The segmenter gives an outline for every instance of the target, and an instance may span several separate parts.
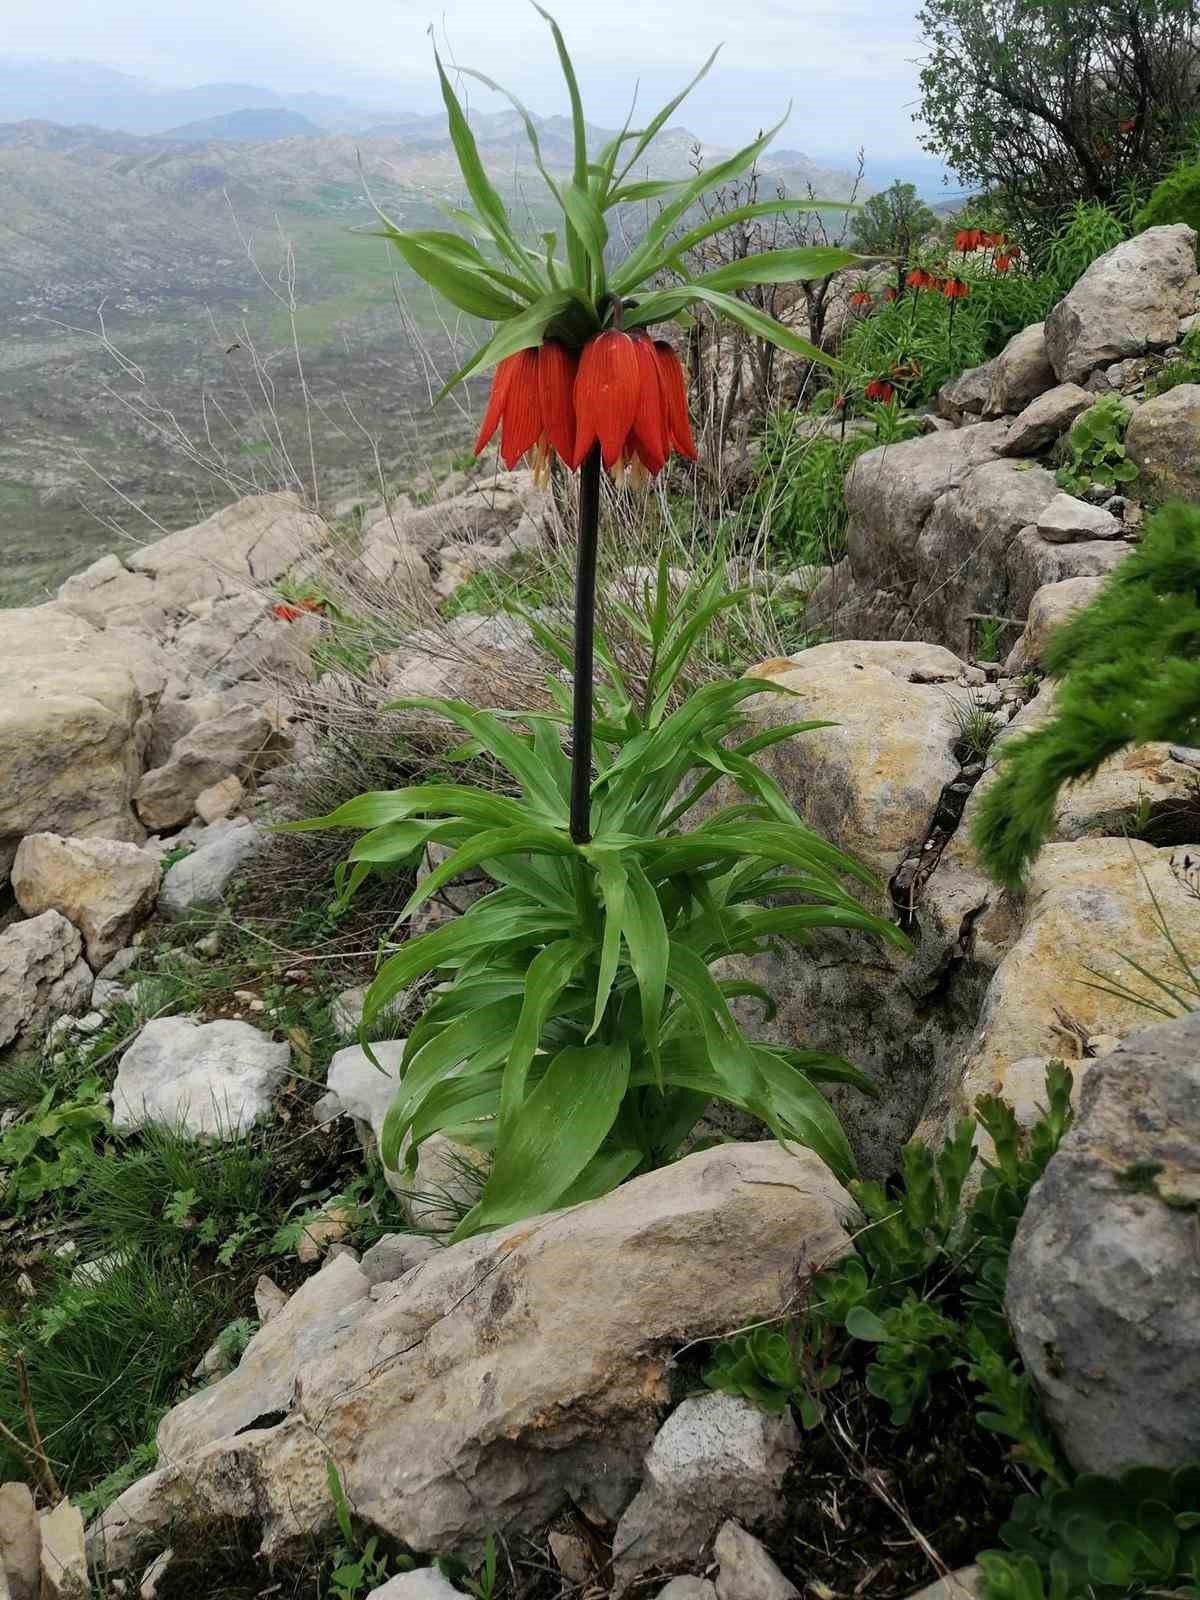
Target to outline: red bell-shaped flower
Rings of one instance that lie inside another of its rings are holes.
[[[577,357],[559,341],[549,339],[536,349],[526,349],[506,358],[497,366],[487,410],[474,448],[477,457],[501,427],[500,455],[509,471],[528,453],[535,452],[535,474],[547,473],[552,456],[556,454],[572,469],[576,464],[574,449],[575,432],[574,393]]]
[[[693,460],[696,454],[688,419],[685,381],[678,359],[668,343],[651,341],[645,334],[606,330],[588,342],[581,354],[574,392],[576,420],[575,459],[580,464],[597,443],[605,466],[621,474],[631,466],[655,477],[672,450]]]

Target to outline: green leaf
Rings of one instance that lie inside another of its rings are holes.
[[[843,363],[758,309],[732,295],[697,281],[676,290],[667,290],[648,296],[625,316],[625,327],[634,328],[665,320],[696,301],[709,305],[723,316],[754,336],[793,354],[799,355],[837,371],[843,370]]]
[[[613,1045],[571,1046],[556,1054],[537,1086],[522,1105],[506,1137],[497,1147],[496,1160],[480,1201],[456,1229],[451,1242],[554,1208],[595,1157],[615,1120],[629,1079],[630,1055],[627,1042]]]
[[[553,323],[574,308],[580,309],[594,320],[594,312],[574,290],[552,290],[533,303],[527,310],[501,324],[489,341],[478,349],[474,354],[447,382],[435,398],[435,405],[474,372],[487,371],[512,354],[540,344]]]
[[[608,229],[599,206],[591,193],[572,182],[563,185],[560,192],[560,200],[567,218],[584,246],[593,269],[593,294],[597,295],[603,291],[605,265],[604,257],[608,239]]]
[[[480,740],[482,744],[522,786],[530,801],[550,818],[566,820],[568,807],[551,774],[530,746],[510,731],[498,717],[461,701],[432,697],[407,697],[389,704],[385,709],[420,709],[431,710],[457,723]],[[530,819],[526,816],[521,819],[527,824]]]
[[[554,1006],[588,952],[588,944],[573,936],[550,943],[530,961],[525,981],[523,1001],[508,1051],[500,1097],[500,1139],[506,1142],[522,1109],[527,1073],[540,1045],[543,1029]]]
[[[618,188],[680,105],[707,74],[715,62],[722,46],[718,45],[712,52],[704,64],[682,90],[663,106],[641,133],[635,148],[618,181]]]
[[[710,237],[733,225],[771,215],[790,212],[808,212],[818,209],[858,210],[858,206],[850,202],[843,202],[783,198],[774,200],[757,202],[717,213],[703,224],[691,230],[674,243],[672,249],[672,265],[680,264],[685,256]]]
[[[399,914],[399,921],[407,919],[445,884],[494,857],[530,853],[575,854],[575,847],[566,835],[549,828],[527,824],[519,827],[483,830],[450,854],[445,860],[419,882]]]
[[[480,319],[498,322],[517,316],[523,308],[520,302],[502,293],[490,283],[484,273],[473,269],[461,260],[450,259],[445,251],[433,249],[420,240],[420,236],[389,227],[384,234],[406,263],[418,276],[457,308]],[[526,300],[533,298],[532,292],[525,287],[523,294]]]
[[[515,825],[530,820],[521,804],[513,798],[465,785],[414,785],[401,790],[367,792],[345,803],[326,816],[278,825],[279,832],[299,832],[344,829],[373,829],[414,816],[432,813],[457,815],[496,825]]]
[[[592,850],[590,854],[598,877],[605,910],[604,930],[597,978],[593,1019],[587,1041],[594,1037],[602,1023],[619,964],[627,884],[627,871],[619,856],[613,852]]]
[[[861,259],[849,251],[833,246],[812,246],[808,247],[773,250],[737,259],[693,280],[693,285],[722,290],[734,290],[755,284],[792,282],[823,278],[852,266]]]
[[[852,1308],[847,1315],[845,1325],[846,1331],[853,1337],[868,1342],[886,1342],[890,1337],[886,1326],[876,1314],[864,1306],[859,1305]]]
[[[530,266],[529,261],[514,233],[502,200],[488,178],[479,155],[475,139],[435,47],[434,55],[447,114],[449,131],[464,181],[473,202],[499,247],[536,292],[543,288]]]
[[[643,1031],[647,1049],[661,1077],[659,1044],[670,953],[670,941],[659,898],[639,862],[631,856],[627,868],[627,889],[623,914],[623,926],[631,966],[636,978],[641,1002]]]

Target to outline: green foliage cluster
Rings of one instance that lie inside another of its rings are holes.
[[[1155,186],[1146,202],[1134,219],[1134,231],[1140,233],[1152,227],[1183,223],[1200,233],[1200,161],[1192,158],[1182,162]]]
[[[1180,355],[1146,381],[1146,395],[1151,397],[1165,393],[1181,385],[1200,383],[1200,329],[1193,329],[1182,342]]]
[[[393,871],[431,843],[448,846],[447,858],[416,888],[404,917],[464,871],[481,867],[498,886],[451,923],[408,940],[385,959],[366,998],[365,1027],[414,980],[437,972],[445,979],[406,1043],[399,1090],[381,1139],[384,1162],[395,1167],[407,1138],[410,1172],[424,1139],[443,1130],[494,1155],[482,1198],[455,1232],[460,1237],[606,1192],[624,1179],[672,1158],[714,1095],[761,1118],[779,1137],[812,1147],[841,1175],[854,1169],[848,1143],[819,1083],[867,1081],[840,1057],[751,1041],[728,1007],[736,995],[771,1003],[761,986],[713,976],[713,963],[784,937],[805,944],[824,928],[853,930],[904,945],[896,927],[866,911],[841,880],[874,883],[870,873],[812,832],[753,756],[768,745],[807,732],[812,723],[787,723],[744,738],[742,703],[777,686],[757,679],[709,683],[678,703],[678,689],[691,649],[718,615],[749,597],[728,589],[720,553],[710,573],[673,594],[665,553],[646,615],[617,602],[624,621],[652,663],[644,685],[632,686],[601,632],[595,649],[606,680],[598,685],[592,839],[576,845],[568,832],[571,767],[561,744],[571,696],[557,676],[548,682],[558,710],[508,720],[453,700],[404,701],[457,722],[470,738],[464,751],[490,753],[516,794],[445,783],[364,795],[327,816],[290,827],[364,829],[345,866],[347,895],[372,871]],[[720,779],[735,795],[684,832],[685,818]],[[525,617],[545,649],[569,669],[571,647],[532,616]]]
[[[1111,489],[1133,481],[1138,476],[1138,468],[1128,458],[1123,438],[1131,415],[1129,407],[1115,394],[1105,394],[1076,420],[1067,437],[1064,448],[1065,458],[1056,475],[1058,484],[1072,494],[1085,495],[1095,486]]]
[[[897,179],[885,189],[870,196],[851,219],[851,238],[856,248],[864,254],[908,258],[917,244],[938,227],[938,218],[920,198],[914,185]]]
[[[1061,786],[1092,776],[1102,763],[1127,745],[1163,741],[1200,743],[1200,508],[1174,504],[1159,511],[1147,523],[1143,541],[1107,579],[1093,601],[1054,634],[1043,657],[1047,672],[1060,683],[1054,716],[1043,727],[1003,744],[997,780],[983,795],[972,837],[989,872],[1012,890],[1020,889],[1030,862],[1048,836]]]
[[[1071,1074],[1059,1061],[1047,1071],[1045,1109],[1029,1133],[1022,1133],[1010,1108],[994,1096],[981,1097],[976,1112],[993,1148],[972,1203],[962,1208],[963,1189],[976,1159],[976,1121],[966,1118],[936,1156],[918,1139],[903,1151],[901,1177],[892,1191],[877,1182],[851,1182],[850,1189],[867,1221],[855,1236],[855,1254],[814,1280],[809,1303],[794,1329],[757,1329],[718,1347],[704,1377],[711,1387],[746,1395],[777,1410],[794,1401],[806,1426],[822,1417],[821,1393],[839,1381],[853,1340],[870,1346],[873,1353],[865,1374],[868,1391],[887,1404],[892,1425],[904,1426],[927,1397],[932,1382],[943,1372],[965,1368],[981,1392],[978,1425],[1013,1439],[1015,1457],[1058,1480],[1063,1476],[1053,1444],[1038,1415],[1029,1381],[1020,1373],[1003,1314],[1003,1295],[1012,1240],[1029,1194],[1071,1123]]]
[[[767,413],[761,435],[753,486],[741,509],[741,521],[749,530],[765,527],[774,563],[785,569],[836,562],[843,553],[847,515],[844,497],[845,477],[858,456],[877,445],[914,436],[920,427],[915,418],[904,416],[894,405],[868,403],[860,408],[860,415],[872,424],[871,431],[851,430],[805,438],[797,430],[797,414],[784,408]]]

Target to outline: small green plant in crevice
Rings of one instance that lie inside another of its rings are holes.
[[[17,1213],[53,1192],[62,1192],[78,1183],[86,1160],[98,1136],[109,1128],[112,1119],[104,1102],[105,1088],[97,1077],[82,1081],[72,1098],[63,1099],[54,1085],[46,1089],[34,1110],[0,1133],[0,1200],[6,1209]]]
[[[1128,458],[1123,437],[1131,415],[1130,409],[1117,394],[1106,394],[1079,417],[1072,427],[1063,445],[1063,461],[1056,475],[1058,484],[1072,494],[1085,495],[1095,486],[1113,489],[1133,481],[1138,475],[1138,468]]]
[[[1182,385],[1200,384],[1200,329],[1193,328],[1182,342],[1180,355],[1148,379],[1146,383],[1146,397],[1158,396]]]
[[[849,1185],[867,1224],[855,1233],[855,1254],[814,1279],[806,1308],[794,1324],[741,1334],[717,1347],[704,1379],[709,1386],[742,1394],[777,1411],[790,1400],[806,1426],[814,1426],[824,1413],[820,1394],[840,1382],[856,1342],[872,1351],[864,1373],[867,1390],[888,1405],[893,1426],[908,1424],[941,1373],[961,1369],[978,1389],[978,1425],[1012,1438],[1015,1458],[1059,1479],[1058,1456],[1035,1404],[1030,1383],[1019,1370],[1002,1308],[1009,1250],[1028,1195],[1071,1123],[1071,1074],[1060,1061],[1047,1068],[1045,1108],[1028,1133],[1022,1133],[1010,1108],[994,1097],[979,1098],[978,1120],[993,1145],[976,1193],[965,1210],[961,1203],[965,1182],[977,1158],[974,1120],[966,1118],[936,1156],[918,1139],[903,1149],[901,1177],[893,1190],[873,1181]]]
[[[1004,618],[997,616],[983,616],[977,620],[975,651],[976,659],[982,663],[994,663],[999,659],[1000,645],[1007,622]]]
[[[359,1539],[340,1472],[332,1456],[326,1459],[326,1478],[342,1543],[334,1550],[332,1571],[329,1578],[329,1594],[337,1600],[360,1600],[384,1584],[395,1573],[414,1570],[416,1563],[408,1556],[390,1558],[381,1548],[378,1536],[370,1535]]]
[[[976,691],[972,690],[965,699],[954,696],[948,697],[956,732],[953,747],[954,755],[964,766],[984,761],[1003,727],[1001,720]]]

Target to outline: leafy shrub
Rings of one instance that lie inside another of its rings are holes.
[[[1200,383],[1200,329],[1193,329],[1182,342],[1181,355],[1147,380],[1145,393],[1150,397],[1165,393],[1180,385]]]
[[[1011,1242],[1029,1194],[1071,1123],[1071,1074],[1059,1061],[1046,1071],[1046,1105],[1029,1133],[1021,1133],[1012,1110],[993,1097],[981,1097],[976,1109],[995,1150],[969,1208],[961,1207],[964,1184],[977,1158],[974,1120],[965,1118],[936,1156],[918,1139],[904,1147],[901,1178],[892,1191],[877,1182],[851,1182],[850,1189],[868,1224],[855,1232],[856,1254],[814,1279],[809,1305],[796,1328],[757,1330],[719,1345],[704,1376],[706,1383],[777,1409],[788,1392],[807,1427],[822,1415],[820,1394],[839,1380],[854,1340],[873,1347],[865,1378],[868,1391],[888,1404],[893,1425],[904,1426],[925,1400],[938,1374],[964,1367],[980,1391],[979,1425],[1013,1440],[1015,1457],[1059,1482],[1062,1471],[1027,1378],[1019,1370],[1002,1308]]]
[[[1145,204],[1134,219],[1134,232],[1139,233],[1151,227],[1183,223],[1200,232],[1200,161],[1188,160],[1181,163],[1155,186]]]
[[[398,1092],[381,1140],[384,1162],[414,1168],[421,1141],[440,1129],[495,1153],[482,1198],[456,1230],[457,1238],[605,1192],[629,1176],[671,1159],[714,1095],[761,1118],[777,1135],[814,1148],[842,1176],[854,1166],[840,1123],[817,1084],[831,1080],[867,1084],[848,1063],[825,1054],[754,1043],[728,1009],[735,994],[771,1001],[759,986],[713,977],[712,963],[783,937],[806,942],[823,927],[853,929],[903,945],[898,929],[865,911],[840,880],[873,885],[872,875],[807,828],[775,783],[751,759],[758,750],[813,726],[797,722],[736,742],[743,701],[775,686],[755,680],[710,683],[673,708],[673,694],[693,643],[717,614],[746,597],[726,590],[723,561],[682,595],[672,595],[665,557],[647,619],[623,608],[653,661],[645,688],[636,693],[601,635],[596,653],[609,681],[597,686],[596,773],[591,788],[594,837],[577,846],[567,831],[570,765],[559,740],[570,692],[554,677],[557,714],[520,714],[528,732],[457,700],[408,701],[456,722],[496,762],[517,794],[447,784],[368,794],[298,828],[366,829],[349,854],[347,892],[373,870],[390,870],[434,842],[450,852],[409,899],[406,917],[461,872],[482,867],[499,886],[453,922],[409,940],[385,959],[366,998],[365,1027],[407,986],[429,973],[446,979],[407,1041]],[[686,833],[679,826],[720,777],[740,791],[739,802],[716,809]],[[569,647],[533,618],[526,618],[545,648],[569,668]],[[766,909],[760,899],[799,895],[798,902]]]
[[[1093,601],[1055,633],[1044,656],[1047,672],[1060,682],[1054,717],[1041,728],[1005,743],[999,758],[999,777],[984,794],[972,837],[989,872],[1008,887],[1019,889],[1031,860],[1049,834],[1061,785],[1092,776],[1103,762],[1129,744],[1163,741],[1200,743],[1200,508],[1167,506],[1148,521],[1142,544],[1109,576]]]
[[[1177,1469],[1133,1468],[1117,1479],[1082,1474],[1070,1485],[1041,1496],[1021,1496],[1000,1535],[1015,1555],[990,1553],[983,1558],[986,1600],[1002,1600],[1043,1591],[1029,1588],[1031,1565],[1051,1579],[1049,1594],[1068,1600],[1123,1600],[1131,1593],[1166,1592],[1182,1598],[1200,1596],[1200,1464]]]
[[[1056,299],[1069,290],[1093,262],[1125,240],[1131,231],[1124,221],[1112,207],[1094,202],[1076,201],[1072,208],[1063,215],[1059,228],[1047,244],[1043,259],[1046,275],[1051,279]]]
[[[1074,494],[1085,494],[1095,485],[1111,489],[1137,478],[1137,467],[1128,459],[1123,437],[1132,412],[1117,394],[1105,394],[1076,420],[1069,433],[1065,445],[1066,458],[1055,476],[1060,486]]]

